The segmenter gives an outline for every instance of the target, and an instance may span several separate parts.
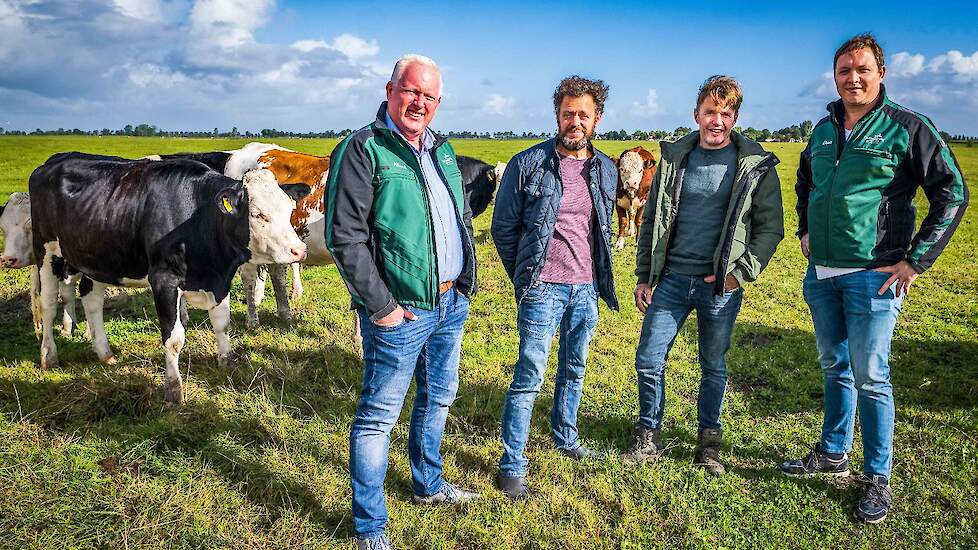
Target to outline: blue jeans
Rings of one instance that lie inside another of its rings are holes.
[[[557,447],[570,450],[578,447],[577,414],[581,398],[588,347],[598,320],[597,296],[594,284],[568,284],[537,282],[528,290],[519,304],[517,323],[520,335],[519,356],[514,368],[513,380],[506,395],[502,421],[503,454],[499,464],[500,473],[505,476],[525,477],[528,461],[524,454],[529,432],[533,403],[542,386],[552,341],[559,326],[561,336],[560,340],[551,423],[553,439]]]
[[[638,383],[639,409],[639,424],[650,429],[660,429],[664,413],[665,395],[665,381],[664,370],[668,355],[685,320],[694,309],[697,313],[698,335],[698,354],[701,376],[698,398],[698,423],[700,429],[721,428],[720,416],[727,379],[725,355],[730,346],[732,331],[742,303],[743,288],[715,295],[715,284],[705,282],[702,276],[680,275],[667,269],[652,295],[651,302],[645,314],[635,361]]]
[[[468,314],[469,299],[452,289],[440,295],[440,302],[434,311],[408,307],[418,318],[390,328],[379,327],[371,322],[363,308],[358,308],[363,342],[364,364],[364,381],[350,436],[350,472],[352,485],[354,530],[359,537],[373,538],[384,532],[388,517],[383,487],[387,469],[391,430],[398,418],[412,379],[417,380],[416,392],[410,423],[408,449],[414,493],[423,497],[438,493],[443,485],[440,445],[450,406],[456,396],[463,326]]]
[[[858,407],[864,451],[864,473],[889,477],[891,469],[894,421],[894,406],[888,361],[893,331],[904,297],[895,297],[892,286],[881,297],[877,292],[891,274],[868,270],[822,280],[816,278],[814,267],[810,266],[804,280],[803,288],[805,299],[811,310],[820,362],[824,379],[824,416],[820,445],[824,451],[832,453],[850,452],[852,446],[855,416]]]

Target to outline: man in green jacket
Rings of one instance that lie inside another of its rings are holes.
[[[738,83],[728,76],[713,76],[701,86],[693,114],[699,130],[675,142],[661,142],[661,155],[639,235],[636,274],[639,282],[634,292],[635,306],[645,315],[635,361],[638,376],[639,418],[634,430],[634,444],[623,457],[629,464],[658,459],[663,451],[660,432],[664,411],[665,381],[663,371],[670,348],[690,312],[697,311],[699,358],[702,375],[698,399],[698,443],[693,463],[718,476],[725,471],[718,454],[722,439],[720,415],[727,378],[725,357],[742,300],[743,284],[755,280],[768,263],[784,236],[783,215],[779,179],[774,168],[779,159],[752,141],[733,131],[744,96]]]
[[[440,445],[450,405],[456,396],[463,327],[476,283],[476,262],[470,208],[464,196],[455,154],[449,142],[427,128],[442,98],[441,74],[435,62],[423,56],[407,55],[396,63],[376,120],[343,140],[332,153],[326,204],[326,242],[350,294],[360,320],[363,341],[364,379],[350,437],[350,469],[353,497],[353,520],[359,548],[377,550],[391,548],[385,534],[387,515],[383,486],[387,468],[390,434],[413,378],[418,382],[407,442],[416,504],[463,503],[479,496],[443,480]]]
[[[889,100],[882,83],[885,73],[883,51],[873,36],[865,33],[846,41],[834,55],[834,78],[840,99],[828,105],[829,114],[816,125],[808,145],[801,156],[796,185],[800,245],[810,264],[803,282],[804,295],[811,311],[824,381],[824,414],[821,438],[806,457],[782,463],[781,470],[788,475],[848,475],[855,417],[858,408],[864,452],[863,492],[854,514],[861,520],[875,524],[884,520],[893,501],[890,483],[895,412],[888,360],[891,340],[903,299],[916,277],[934,263],[963,217],[969,193],[954,155],[930,120]],[[927,215],[916,232],[913,199],[919,186],[930,204]]]

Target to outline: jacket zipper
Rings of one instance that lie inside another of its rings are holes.
[[[429,236],[431,245],[430,256],[433,259],[434,271],[429,271],[429,277],[433,284],[428,288],[433,297],[432,302],[434,306],[438,305],[440,300],[438,275],[439,271],[437,253],[433,223],[430,208],[431,197],[426,184],[423,171],[417,157],[413,151],[409,151],[417,169],[417,174],[420,174],[419,182],[426,198],[425,204],[426,214],[426,218],[428,222]],[[404,139],[387,130],[395,140],[399,140],[404,143],[404,147],[411,147]],[[433,145],[432,150],[436,147]]]
[[[834,109],[831,112],[831,119],[836,128],[837,134],[836,142],[841,142],[841,146],[837,145],[837,157],[830,182],[826,208],[825,238],[824,242],[826,246],[825,255],[827,264],[832,262],[829,257],[831,248],[827,245],[830,241],[831,209],[834,188],[837,177],[842,156],[849,147],[849,143],[854,139],[857,133],[857,129],[861,129],[865,122],[876,110],[875,107],[857,121],[850,132],[848,140],[845,137],[845,131],[844,124],[839,123],[837,115]]]

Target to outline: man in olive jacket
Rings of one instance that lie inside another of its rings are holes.
[[[783,213],[779,179],[774,168],[779,159],[733,130],[743,98],[740,86],[733,78],[714,75],[700,89],[694,114],[699,130],[673,143],[661,142],[661,157],[639,235],[636,272],[638,283],[634,295],[636,306],[645,316],[635,360],[638,377],[639,415],[633,447],[622,457],[632,464],[657,459],[663,451],[660,429],[664,412],[664,367],[669,350],[690,311],[697,311],[699,358],[702,374],[698,400],[698,443],[694,464],[717,476],[725,472],[718,453],[722,438],[720,414],[727,378],[725,356],[742,299],[744,284],[755,280],[768,263],[784,236]]]

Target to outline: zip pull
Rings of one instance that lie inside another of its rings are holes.
[[[836,167],[838,167],[840,162],[841,161],[837,159],[836,163],[835,164]]]

